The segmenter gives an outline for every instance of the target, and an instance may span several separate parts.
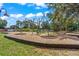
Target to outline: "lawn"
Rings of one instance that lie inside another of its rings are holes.
[[[3,56],[47,56],[51,55],[55,56],[58,55],[56,56],[61,55],[79,55],[79,49],[67,49],[57,48],[59,49],[55,48],[44,48],[46,47],[42,48],[44,47],[39,47],[38,45],[38,47],[26,44],[25,44],[11,40],[4,37],[4,36],[5,35],[0,33],[0,55]]]

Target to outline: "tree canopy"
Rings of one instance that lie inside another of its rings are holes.
[[[78,29],[78,27],[75,27],[79,25],[79,4],[75,4],[75,3],[58,3],[58,4],[57,3],[50,3],[46,5],[51,9],[54,9],[55,11],[52,11],[50,14],[48,14],[48,17],[50,18],[50,20],[52,20],[53,25],[55,25],[53,27],[56,30],[58,29],[58,30],[67,30],[67,31],[70,30],[70,31],[77,30]],[[56,27],[57,27],[57,28]],[[59,27],[59,28],[58,27]],[[55,28],[56,28],[56,29]]]
[[[0,19],[0,29],[2,29],[6,27],[7,23],[7,21],[5,20]]]

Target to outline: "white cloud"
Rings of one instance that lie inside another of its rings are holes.
[[[43,16],[43,14],[44,13],[40,12],[35,14],[31,13],[26,15],[25,17],[27,18],[36,17],[34,16],[39,17]]]
[[[37,16],[35,17],[40,17],[44,15],[42,14],[44,13],[40,12],[35,14],[31,13],[25,15],[21,14],[10,14],[10,17],[18,19],[20,19],[23,18],[21,19],[27,18],[31,18]],[[46,10],[46,12],[47,12],[47,11]]]
[[[6,16],[1,16],[1,19],[6,20],[9,18]]]
[[[10,17],[16,17],[16,14],[10,14]]]
[[[43,13],[40,12],[35,15],[37,16],[43,16]]]
[[[17,18],[22,17],[23,17],[23,14],[17,14],[16,18],[17,16]]]
[[[28,14],[24,17],[28,18],[33,17],[36,15],[32,13]]]
[[[23,17],[23,14],[10,14],[10,17],[16,18]]]

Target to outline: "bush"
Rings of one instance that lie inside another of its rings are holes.
[[[28,32],[29,31],[33,31],[29,28],[23,28],[22,31]]]

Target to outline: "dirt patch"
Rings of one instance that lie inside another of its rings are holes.
[[[12,33],[11,35],[11,33],[7,36],[11,37],[24,40],[29,41],[41,43],[54,44],[79,44],[79,38],[77,37],[65,35],[66,34],[62,35],[63,34],[56,36],[42,36],[34,34],[29,33],[25,32],[27,33],[14,33],[16,34]],[[50,39],[51,39],[51,40],[50,41]]]
[[[72,36],[68,34],[68,35],[64,33],[58,33],[58,35],[53,36],[55,35],[48,35],[50,36],[44,35],[40,35],[32,34],[32,32],[21,32],[23,33],[19,32],[9,32],[8,34],[19,36],[20,36],[27,39],[44,39],[42,40],[47,39],[53,39],[57,40],[55,39],[61,40],[68,39],[79,40],[79,37],[77,36]]]
[[[17,33],[14,35],[26,35],[26,33]]]
[[[39,36],[46,39],[54,39],[58,37],[55,36]]]

